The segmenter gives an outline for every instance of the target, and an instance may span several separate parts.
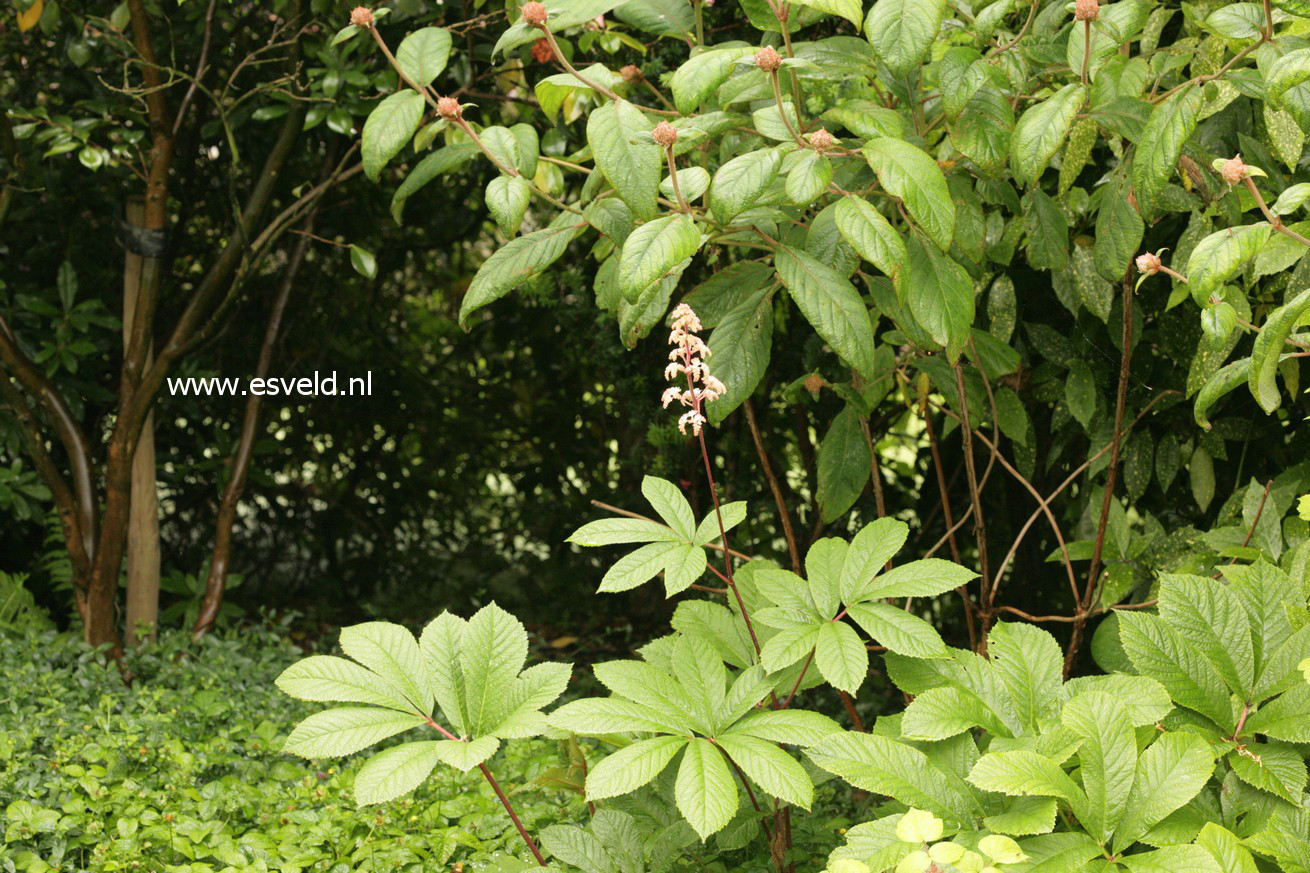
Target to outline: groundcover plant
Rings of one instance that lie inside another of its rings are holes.
[[[932,0],[742,0],[741,39],[715,41],[708,2],[563,0],[513,6],[491,53],[458,59],[523,75],[523,53],[561,69],[530,83],[538,114],[510,124],[443,79],[455,42],[441,27],[418,27],[390,46],[381,9],[356,8],[335,43],[376,50],[396,72],[396,90],[377,103],[361,130],[363,170],[374,179],[417,152],[395,191],[395,217],[441,193],[441,176],[477,159],[496,169],[484,199],[502,237],[464,292],[459,319],[473,330],[514,289],[544,282],[570,252],[595,262],[595,304],[629,347],[669,338],[665,405],[700,458],[710,510],[699,519],[680,485],[649,476],[640,489],[650,509],[587,522],[571,538],[580,547],[627,546],[598,581],[601,596],[661,578],[667,597],[678,597],[670,634],[593,671],[609,694],[553,705],[570,672],[556,664],[527,667],[524,626],[493,604],[466,620],[443,612],[417,637],[399,626],[373,622],[342,631],[343,658],[317,656],[288,669],[278,684],[295,697],[350,704],[309,718],[290,735],[287,750],[311,757],[349,754],[415,728],[431,736],[387,747],[358,772],[357,801],[383,802],[415,788],[438,764],[482,772],[524,840],[524,865],[595,871],[695,869],[708,839],[752,849],[755,868],[818,870],[826,860],[795,847],[797,818],[814,814],[815,785],[837,779],[872,797],[866,821],[833,838],[830,871],[1310,871],[1306,752],[1310,737],[1310,624],[1306,519],[1286,516],[1307,483],[1296,399],[1310,297],[1308,183],[1298,179],[1310,108],[1310,8],[1302,3],[998,2],[978,8]],[[802,546],[750,404],[781,344],[812,347],[813,370],[781,373],[793,397],[831,395],[840,401],[819,446],[813,500],[822,523],[844,517],[870,485],[877,513]],[[581,738],[590,820],[529,833],[491,769],[501,743],[538,735]],[[910,529],[884,501],[885,478],[915,473],[895,465],[891,421],[928,430],[944,503],[952,561],[901,552]],[[738,408],[747,416],[780,523],[776,553],[745,554],[731,547],[732,531],[759,510],[720,494],[710,439]],[[665,76],[581,59],[611,12],[634,30],[687,45]],[[1012,562],[1033,525],[1049,527],[1058,546],[1047,566],[1069,583],[1060,615],[1036,615],[1010,603],[1025,593]],[[987,492],[994,473],[1034,508],[999,562],[989,548]],[[909,705],[865,728],[853,703],[873,667],[904,692]],[[959,437],[970,505],[953,519],[936,428]],[[1175,531],[1170,502],[1212,503],[1218,480],[1233,487],[1212,529]],[[1257,435],[1289,458],[1283,475],[1245,484],[1240,470]],[[1033,484],[1066,449],[1082,455],[1056,488]],[[949,646],[937,627],[962,608],[967,646]],[[1063,337],[1041,317],[1044,304],[1068,311],[1076,329]],[[1142,502],[1153,482],[1166,496],[1185,463],[1192,493]],[[840,699],[851,730],[807,704]]]

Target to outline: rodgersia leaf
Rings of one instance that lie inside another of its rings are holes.
[[[382,803],[395,799],[415,789],[431,772],[442,759],[439,748],[444,741],[419,741],[392,747],[373,756],[365,762],[356,775],[354,785],[354,792],[357,804],[361,806]]]
[[[675,795],[678,809],[703,840],[725,827],[737,811],[737,788],[731,772],[720,751],[708,739],[696,738],[687,742],[675,783]]]
[[[1114,850],[1120,851],[1133,843],[1164,818],[1192,800],[1210,778],[1214,768],[1214,758],[1205,740],[1193,733],[1171,732],[1162,735],[1139,757],[1134,784],[1114,836]]]
[[[1100,691],[1091,691],[1076,698],[1064,707],[1061,721],[1083,742],[1078,750],[1081,778],[1087,799],[1086,808],[1081,822],[1099,842],[1106,843],[1118,825],[1134,782],[1137,760],[1136,739],[1126,711],[1117,701]]]
[[[589,772],[586,782],[587,797],[593,801],[630,793],[647,784],[658,776],[675,756],[689,742],[685,736],[661,736],[650,739],[638,741],[615,752],[596,764]]]
[[[416,714],[406,714],[373,707],[347,707],[327,710],[314,714],[300,723],[287,738],[283,751],[309,758],[345,756],[361,750],[391,736],[424,724],[423,719]]]

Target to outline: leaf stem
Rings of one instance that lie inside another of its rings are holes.
[[[1248,176],[1242,179],[1260,210],[1274,230],[1287,236],[1310,248],[1310,240],[1287,227],[1279,216],[1272,212],[1255,184],[1252,177]]]

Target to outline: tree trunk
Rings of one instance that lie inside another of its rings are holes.
[[[157,631],[160,575],[160,548],[153,413],[148,413],[132,460],[127,541],[126,644],[133,647],[143,640],[154,640]],[[161,266],[159,258],[144,256],[130,250],[125,254],[123,321],[125,353],[129,344],[139,296],[148,283],[158,282]],[[145,219],[144,205],[133,199],[126,206],[127,225],[131,228],[143,226]],[[150,366],[152,358],[148,342],[145,354],[145,368]]]

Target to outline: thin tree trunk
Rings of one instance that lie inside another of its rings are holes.
[[[126,644],[133,647],[143,640],[154,640],[157,631],[160,575],[160,546],[153,417],[151,412],[146,417],[132,463],[127,541]],[[129,343],[138,302],[147,283],[159,282],[160,260],[130,250],[125,254],[123,321],[125,345]],[[144,206],[138,201],[130,201],[125,210],[129,228],[140,227],[144,222]],[[152,358],[148,342],[145,352],[145,367],[149,366]],[[139,637],[138,628],[144,628],[144,635]]]
[[[233,531],[239,501],[247,481],[256,438],[262,397],[253,393],[247,397],[239,440],[232,456],[230,474],[222,495],[217,515],[215,537],[204,593],[192,631],[193,638],[198,639],[213,628],[220,612],[229,571]],[[271,310],[264,335],[254,376],[261,379],[267,376],[286,307],[310,242],[314,216],[312,211],[305,221],[305,231],[295,245]]]

